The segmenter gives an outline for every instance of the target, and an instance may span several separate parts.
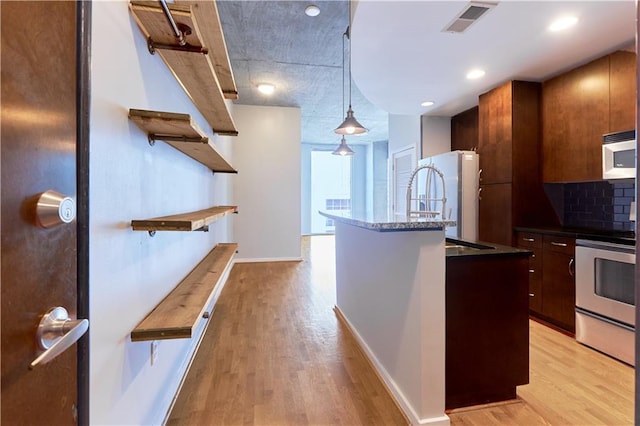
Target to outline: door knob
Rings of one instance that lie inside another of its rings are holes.
[[[76,213],[76,203],[72,198],[64,195],[52,190],[48,190],[41,194],[38,199],[36,207],[36,215],[38,225],[44,228],[49,228],[57,225],[69,223],[75,219]]]
[[[89,321],[86,319],[79,319],[73,320],[69,318],[67,310],[62,307],[56,307],[50,309],[42,318],[39,324],[36,335],[37,342],[40,348],[43,352],[30,364],[29,369],[33,369],[38,366],[49,362],[65,351],[85,334],[89,326]]]

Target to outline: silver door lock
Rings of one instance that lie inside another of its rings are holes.
[[[38,225],[44,228],[48,228],[63,224],[71,223],[76,218],[76,203],[72,198],[64,195],[52,190],[48,190],[40,195],[37,202],[36,211],[36,216]]]

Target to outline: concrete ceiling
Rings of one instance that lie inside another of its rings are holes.
[[[451,116],[477,104],[477,96],[510,79],[541,81],[570,68],[632,43],[635,36],[635,1],[502,1],[462,34],[451,34],[440,31],[469,3],[464,1],[395,1],[361,0],[353,3],[352,44],[352,104],[357,119],[370,130],[366,135],[348,137],[348,144],[388,140],[388,112],[396,114]],[[348,1],[242,1],[218,0],[218,8],[238,90],[240,104],[301,107],[302,116],[302,138],[304,142],[338,144],[340,138],[333,131],[344,119],[342,78],[343,34],[348,25]],[[578,25],[563,33],[550,34],[546,29],[553,18],[568,13],[578,16]],[[466,72],[473,67],[482,67],[488,72],[482,79],[471,81],[465,79]],[[257,91],[257,83],[274,83],[277,91],[268,98]],[[306,16],[303,9],[312,2],[322,10],[317,17]],[[435,100],[433,107],[420,107],[420,101]],[[348,104],[348,73],[345,69],[347,99]]]

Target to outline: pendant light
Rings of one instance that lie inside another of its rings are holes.
[[[342,136],[342,138],[340,144],[332,153],[334,155],[346,156],[350,156],[354,155],[354,151],[347,145],[346,141],[345,136]]]
[[[351,79],[352,81],[351,72],[351,59],[350,24],[343,35],[343,99],[344,97],[344,64],[345,38],[349,39],[349,64],[348,68],[349,74],[349,105],[345,119],[340,126],[335,129],[335,133],[343,135],[356,135],[366,133],[368,130],[357,121],[354,115],[351,103]],[[349,12],[349,25],[351,21],[351,0],[347,0],[349,3],[348,14]]]

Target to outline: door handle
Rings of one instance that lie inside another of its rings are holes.
[[[56,307],[50,309],[42,318],[38,326],[36,334],[37,342],[41,350],[45,350],[29,366],[30,370],[38,366],[49,362],[65,351],[82,337],[88,329],[90,322],[86,319],[79,319],[73,320],[69,318],[67,310],[62,307]]]
[[[571,258],[568,265],[568,269],[569,275],[573,277],[574,275],[574,260],[575,259]]]
[[[552,245],[560,247],[567,247],[567,243],[558,242],[552,241],[551,244]]]
[[[52,190],[48,190],[41,194],[37,200],[36,209],[37,224],[44,228],[48,228],[72,222],[76,216],[76,203],[72,198],[64,195]]]

